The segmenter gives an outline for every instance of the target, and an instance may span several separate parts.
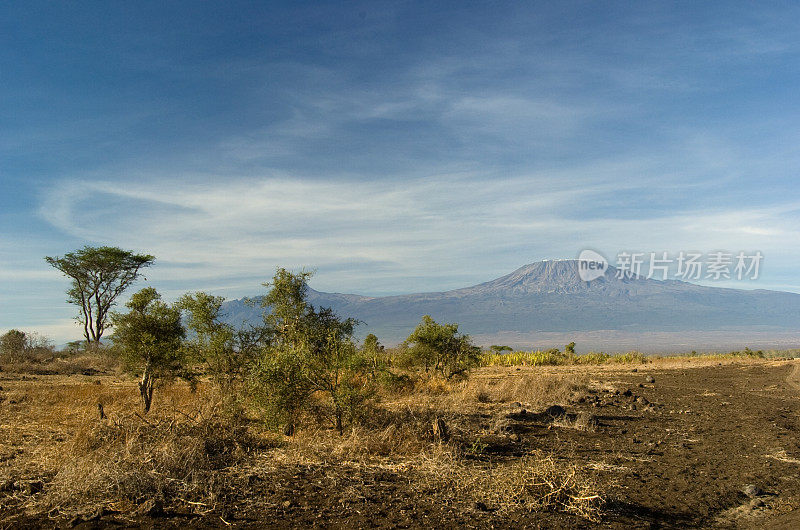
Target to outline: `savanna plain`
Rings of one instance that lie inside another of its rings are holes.
[[[122,371],[117,361],[101,353],[3,364],[0,379],[0,527],[96,528],[101,527],[238,527],[249,528],[322,527],[438,528],[519,527],[575,528],[688,527],[796,528],[800,523],[800,364],[794,351],[755,354],[749,351],[731,354],[648,357],[636,354],[586,357],[550,353],[482,354],[481,363],[467,376],[448,379],[411,372],[397,384],[382,386],[371,398],[367,415],[347,423],[341,433],[326,421],[304,420],[291,435],[271,429],[248,407],[231,412],[229,400],[209,380],[163,382],[156,388],[150,413],[142,414],[136,379]],[[314,416],[313,402],[304,415]]]

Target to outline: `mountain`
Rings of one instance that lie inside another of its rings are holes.
[[[674,336],[673,344],[664,344],[664,348],[675,347],[692,335],[715,333],[721,337],[760,337],[770,344],[786,346],[783,341],[800,344],[800,294],[763,290],[742,290],[701,286],[682,281],[649,279],[642,277],[618,278],[615,267],[608,267],[603,276],[589,282],[580,280],[577,260],[547,260],[526,265],[509,274],[482,284],[450,291],[379,297],[320,292],[310,289],[308,299],[313,305],[333,308],[339,315],[357,318],[365,323],[359,327],[359,334],[374,333],[386,344],[395,344],[406,338],[423,314],[429,314],[439,322],[458,322],[462,331],[471,335],[484,344],[500,342],[531,346],[548,337],[557,344],[576,336],[584,336],[602,330],[607,335],[621,337]],[[240,299],[225,304],[228,322],[236,323],[257,318],[261,311],[248,306]],[[635,347],[642,347],[638,342],[625,339],[622,343]]]

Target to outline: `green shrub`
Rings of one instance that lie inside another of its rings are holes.
[[[431,370],[447,379],[467,372],[474,367],[479,365],[481,353],[480,349],[472,344],[469,336],[458,334],[458,324],[438,324],[429,315],[425,315],[420,323],[405,341],[409,346],[407,352],[408,362],[411,366],[424,367],[426,374]]]
[[[184,343],[188,359],[195,363],[200,363],[220,390],[225,407],[230,411],[239,412],[241,408],[240,389],[247,374],[268,342],[270,334],[268,326],[252,326],[247,329],[237,329],[222,321],[221,309],[225,298],[208,295],[202,291],[183,295],[176,306],[187,314],[187,326],[193,333],[192,338]]]
[[[374,393],[374,379],[370,360],[354,345],[353,332],[357,321],[351,318],[341,319],[328,308],[315,309],[307,300],[307,281],[311,274],[307,272],[291,273],[281,268],[276,273],[271,283],[264,284],[271,288],[264,300],[265,321],[273,331],[272,340],[256,363],[250,379],[251,389],[267,420],[274,427],[283,426],[285,434],[292,434],[305,411],[320,398],[327,407],[335,428],[342,434],[345,423],[357,422],[363,415]]]
[[[130,311],[124,314],[112,313],[111,317],[115,330],[113,337],[114,347],[122,358],[128,371],[142,373],[139,389],[145,414],[150,410],[155,382],[160,379],[168,379],[177,375],[190,378],[185,365],[184,353],[181,342],[185,334],[185,330],[181,322],[181,315],[178,307],[165,304],[156,290],[150,287],[144,289],[133,295],[126,305]]]

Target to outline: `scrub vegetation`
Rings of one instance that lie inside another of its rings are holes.
[[[690,411],[751,376],[771,382],[797,352],[736,351],[725,354],[648,357],[639,352],[575,354],[575,343],[547,351],[515,351],[499,344],[482,351],[452,323],[441,323],[426,314],[404,343],[388,349],[372,334],[357,340],[358,321],[307,302],[309,272],[279,269],[265,286],[260,324],[237,327],[225,322],[220,297],[193,291],[168,304],[151,286],[134,293],[121,311],[105,311],[101,330],[109,329],[112,340],[102,343],[89,332],[86,342],[58,350],[43,337],[14,329],[0,336],[0,519],[5,525],[240,526],[313,526],[321,520],[332,526],[357,527],[379,522],[386,526],[527,526],[570,527],[614,523],[624,526],[666,522],[679,525],[727,524],[740,516],[726,512],[744,501],[732,493],[731,476],[716,485],[691,484],[707,497],[724,490],[705,512],[695,504],[675,508],[633,493],[645,472],[642,461],[662,466],[667,479],[683,464],[679,452],[705,424]],[[786,446],[772,456],[787,464],[795,461]],[[734,394],[720,405],[752,406]],[[664,377],[672,388],[692,388],[665,393],[659,383]],[[793,392],[793,370],[782,393]],[[696,383],[710,385],[701,395],[692,385]],[[729,378],[715,383],[713,372]],[[153,257],[139,256],[143,266]]]

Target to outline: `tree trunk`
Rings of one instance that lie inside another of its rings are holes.
[[[142,376],[142,380],[138,384],[140,393],[143,403],[144,412],[145,414],[149,412],[152,400],[154,380],[152,376],[150,363],[147,363]]]
[[[336,410],[335,415],[335,425],[338,432],[341,436],[343,433],[342,410]]]
[[[343,410],[341,405],[336,398],[335,393],[333,401],[334,407],[335,427],[341,437],[343,433]]]

